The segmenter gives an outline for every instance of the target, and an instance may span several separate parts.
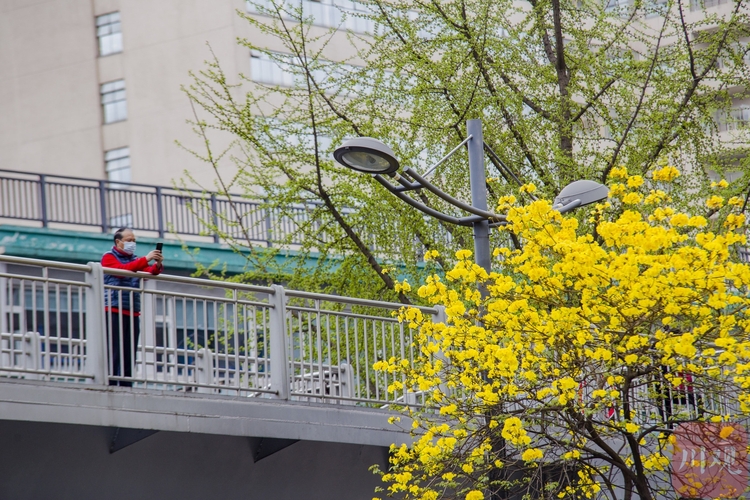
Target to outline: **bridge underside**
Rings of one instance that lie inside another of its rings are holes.
[[[47,498],[77,499],[86,498],[130,499],[134,498],[235,499],[301,498],[310,499],[371,499],[380,480],[368,470],[374,464],[386,466],[389,445],[409,438],[386,422],[391,412],[362,408],[256,398],[247,398],[114,387],[108,388],[61,383],[4,379],[0,384],[0,469],[4,474],[0,486],[0,498],[26,499]]]
[[[367,470],[372,464],[386,465],[388,448],[354,444],[299,441],[257,461],[258,441],[247,437],[164,431],[156,432],[114,453],[109,451],[116,428],[98,426],[0,420],[0,469],[4,472],[0,485],[0,497],[19,500],[44,498],[71,499],[106,498],[110,500],[151,499],[276,499],[336,500],[371,499],[380,479]]]

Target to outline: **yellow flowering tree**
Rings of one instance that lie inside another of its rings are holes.
[[[489,498],[574,498],[648,499],[700,496],[700,481],[691,482],[689,492],[675,492],[670,481],[676,429],[686,422],[706,422],[721,426],[744,419],[750,408],[750,322],[748,294],[750,267],[738,257],[746,242],[741,200],[722,197],[723,183],[714,186],[715,194],[694,214],[670,207],[680,188],[674,185],[680,171],[667,165],[640,176],[630,176],[624,168],[612,169],[610,201],[595,207],[586,222],[561,215],[544,199],[522,206],[513,196],[501,199],[499,209],[508,213],[508,224],[500,229],[513,232],[522,242],[521,249],[496,249],[492,274],[476,265],[467,249],[456,253],[457,265],[443,276],[431,276],[417,293],[429,303],[445,306],[445,322],[436,322],[412,308],[403,309],[401,318],[419,329],[420,358],[410,362],[395,358],[376,363],[375,369],[398,375],[391,390],[420,392],[424,397],[425,407],[404,407],[414,429],[414,444],[391,448],[390,469],[383,471],[384,494],[423,499],[454,498],[473,500]]]

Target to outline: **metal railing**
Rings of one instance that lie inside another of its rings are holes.
[[[102,268],[99,264],[75,265],[0,255],[0,376],[158,389],[324,402],[334,404],[356,404],[377,407],[405,400],[403,392],[387,392],[394,375],[372,370],[374,362],[394,356],[412,360],[418,356],[411,329],[392,315],[401,304],[294,291],[276,285],[267,287],[175,276],[155,276]],[[105,283],[105,275],[141,279],[138,289]],[[111,311],[140,299],[140,316]],[[422,308],[423,312],[443,318],[441,308]],[[421,404],[421,397],[410,398],[409,403]]]
[[[294,240],[300,222],[309,221],[311,209],[318,208],[316,203],[293,205],[282,210],[269,208],[260,201],[252,201],[235,194],[230,198],[213,192],[73,177],[31,173],[0,169],[0,218],[40,222],[43,228],[55,224],[68,224],[100,229],[103,234],[122,226],[129,226],[136,230],[154,232],[160,237],[172,233],[182,236],[210,236],[218,243],[220,234],[267,245],[282,241],[297,246],[302,242]]]
[[[707,392],[707,386],[699,376],[691,374],[688,369],[670,370],[665,365],[661,370],[631,381],[628,398],[631,413],[626,416],[623,408],[619,406],[601,407],[593,395],[596,390],[606,389],[607,385],[601,376],[589,377],[579,385],[577,398],[582,406],[592,408],[598,406],[599,414],[594,417],[598,420],[633,421],[643,425],[666,424],[670,429],[679,422],[692,421],[716,415],[738,414],[739,410],[739,402],[734,394],[730,394],[732,385],[728,379],[725,392],[714,386],[711,392]],[[681,382],[675,386],[674,378],[679,378]]]
[[[404,376],[372,370],[375,362],[393,357],[413,363],[420,355],[411,329],[393,315],[402,304],[289,290],[277,285],[268,287],[176,276],[157,276],[103,268],[98,264],[79,265],[0,255],[0,377],[106,385],[123,385],[141,388],[370,406],[397,404],[423,405],[425,395],[418,390],[389,392],[387,388],[397,380],[407,387]],[[645,423],[731,413],[738,402],[725,394],[706,395],[693,386],[693,378],[687,371],[677,373],[684,381],[676,387],[664,373],[631,387],[632,419]],[[105,275],[140,279],[137,289],[105,283]],[[581,403],[591,400],[591,391],[602,387],[602,381],[592,380],[578,387]],[[111,312],[126,302],[131,304],[140,299],[140,316]],[[446,321],[442,307],[420,308],[439,322]],[[601,417],[619,419],[620,408],[608,408]]]

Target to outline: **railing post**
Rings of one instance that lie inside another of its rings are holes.
[[[8,316],[12,309],[12,305],[9,300],[13,293],[7,289],[8,285],[8,279],[4,277],[0,276],[0,333],[11,333],[8,328]],[[7,269],[5,263],[0,262],[0,274],[6,273]]]
[[[432,323],[441,323],[445,324],[447,321],[447,316],[445,312],[445,306],[441,305],[433,306],[436,311],[436,313],[432,315]]]
[[[86,275],[86,283],[90,285],[86,291],[85,303],[86,311],[85,339],[86,353],[86,372],[93,375],[95,384],[108,385],[107,366],[106,318],[104,312],[104,296],[103,269],[99,263],[89,262],[91,269]]]
[[[159,185],[156,188],[156,203],[158,223],[157,227],[158,231],[159,238],[164,238],[164,227],[163,206],[162,202],[163,200],[162,193],[162,189]]]
[[[23,368],[31,370],[35,372],[39,370],[42,365],[41,360],[40,343],[41,345],[40,335],[36,332],[25,332],[22,337],[23,363]],[[41,378],[38,373],[27,373],[23,377],[30,380],[35,380]]]
[[[282,286],[276,285],[271,285],[274,293],[269,296],[269,303],[272,307],[270,311],[270,322],[269,326],[270,334],[270,356],[271,386],[276,392],[278,399],[289,400],[290,386],[288,371],[289,361],[287,353],[285,310],[285,290]]]
[[[195,381],[203,386],[213,384],[213,368],[214,364],[213,359],[213,353],[210,349],[202,348],[196,351],[195,373]],[[196,392],[212,392],[211,388],[202,387],[198,387]]]
[[[140,375],[146,383],[156,380],[156,352],[152,349],[156,344],[156,330],[155,325],[156,319],[156,311],[155,302],[158,296],[149,292],[157,289],[157,282],[150,280],[142,280],[143,293],[141,295],[141,304],[142,308],[141,321],[141,333],[139,342],[140,348],[136,346],[137,353],[134,357],[136,361],[136,366],[139,366],[141,371]]]
[[[106,192],[106,181],[100,179],[99,184],[99,193],[100,209],[101,221],[102,233],[107,233],[109,229],[108,217],[107,213]]]
[[[215,193],[211,193],[210,199],[211,219],[214,226],[213,237],[214,243],[219,243],[219,230],[218,226],[217,205],[217,201]]]
[[[347,362],[342,362],[340,366],[340,373],[339,382],[341,386],[341,391],[340,396],[343,398],[352,398],[356,397],[355,389],[354,376],[352,366]],[[352,401],[348,402],[343,400],[342,404],[356,404]]]
[[[40,212],[42,224],[44,228],[48,227],[48,214],[47,207],[46,184],[46,175],[40,173],[39,177],[40,197]]]
[[[266,213],[265,221],[266,237],[266,243],[269,248],[272,246],[272,219],[271,221],[272,214],[272,210],[268,208],[263,209]],[[267,200],[264,200],[264,202],[267,206]]]
[[[445,306],[441,305],[432,306],[436,309],[436,313],[432,315],[432,320],[433,324],[437,324],[441,323],[447,325],[447,316],[445,310]],[[434,356],[442,361],[447,366],[450,362],[441,349]],[[438,386],[443,394],[450,394],[451,390],[444,381]],[[416,404],[417,402],[416,393],[411,404]],[[424,397],[423,395],[421,403],[424,403]]]

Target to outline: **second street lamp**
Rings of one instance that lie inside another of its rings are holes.
[[[351,169],[373,175],[378,182],[403,201],[426,214],[439,220],[456,225],[473,227],[476,263],[489,273],[491,269],[491,255],[488,229],[506,224],[506,215],[490,212],[487,206],[486,183],[484,161],[484,147],[500,161],[483,140],[481,120],[468,120],[467,125],[467,138],[457,146],[424,174],[420,174],[410,167],[403,169],[403,175],[398,174],[399,163],[390,147],[376,139],[364,137],[347,140],[334,151],[334,158],[341,164]],[[469,158],[469,172],[472,203],[468,204],[453,197],[426,180],[426,176],[460,149],[463,145],[467,146]],[[555,200],[555,208],[562,213],[607,198],[609,189],[605,186],[591,180],[579,180],[570,184],[563,189]],[[409,196],[408,192],[424,188],[467,214],[461,217],[456,217],[437,210]],[[384,175],[394,178],[399,185],[392,184]],[[517,180],[511,171],[500,162],[510,176]]]

